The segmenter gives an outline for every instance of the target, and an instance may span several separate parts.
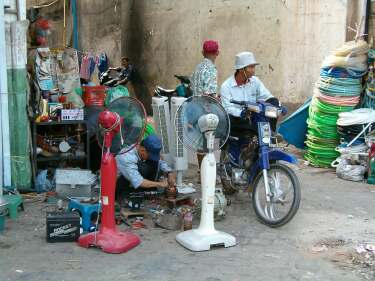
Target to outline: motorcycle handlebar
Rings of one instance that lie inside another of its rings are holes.
[[[232,99],[231,98],[230,102],[241,106],[246,106],[249,111],[258,112],[258,114],[261,110],[260,104],[256,103],[241,101],[239,101]],[[283,106],[278,106],[270,105],[268,106],[273,107],[277,109],[277,116],[282,115],[286,115],[287,113],[287,108]],[[267,105],[266,108],[268,107]]]
[[[243,101],[239,101],[231,99],[230,102],[231,103],[243,106],[245,106],[247,103]]]

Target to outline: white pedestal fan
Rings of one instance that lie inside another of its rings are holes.
[[[176,241],[186,248],[192,251],[204,251],[209,250],[213,247],[221,246],[228,247],[233,246],[237,243],[235,237],[227,233],[216,230],[214,226],[214,207],[215,195],[216,173],[216,163],[214,151],[219,150],[225,143],[228,137],[230,128],[229,118],[224,108],[213,98],[205,96],[195,97],[190,98],[182,104],[177,113],[180,116],[184,132],[184,139],[180,141],[192,150],[207,153],[202,161],[201,168],[202,203],[201,214],[201,220],[198,228],[180,233],[176,236]]]

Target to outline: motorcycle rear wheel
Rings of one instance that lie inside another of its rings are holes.
[[[282,226],[289,222],[295,215],[299,208],[301,197],[300,183],[298,178],[292,169],[285,165],[280,163],[270,164],[270,168],[268,171],[268,178],[271,191],[273,195],[270,202],[266,202],[265,189],[262,170],[259,172],[254,181],[252,195],[252,202],[254,210],[259,220],[263,223],[274,228]],[[282,174],[290,183],[288,186],[289,191],[281,191],[280,177]],[[286,211],[282,212],[280,211],[289,200],[290,202],[290,207],[285,207]],[[291,190],[292,198],[287,201],[285,198]],[[277,216],[278,213],[282,215]]]

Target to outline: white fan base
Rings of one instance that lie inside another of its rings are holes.
[[[179,233],[176,237],[177,242],[186,248],[192,251],[206,251],[210,250],[212,246],[217,246],[230,247],[236,245],[236,238],[233,236],[224,232],[214,230],[208,231],[207,230],[203,231],[199,229],[190,230]]]

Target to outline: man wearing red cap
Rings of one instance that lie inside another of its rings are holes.
[[[202,62],[198,64],[195,70],[192,75],[191,80],[191,87],[194,96],[209,95],[217,98],[217,70],[215,65],[215,61],[219,53],[219,46],[217,41],[211,40],[206,40],[203,44],[202,56],[204,57]],[[199,168],[200,169],[201,164],[204,154],[197,153],[197,156]]]
[[[213,40],[208,40],[204,42],[203,47],[202,53],[204,58],[202,62],[198,64],[195,70],[192,75],[191,80],[191,86],[193,91],[193,95],[210,95],[215,97],[217,92],[217,70],[215,65],[215,61],[219,53],[219,49],[218,42]]]

